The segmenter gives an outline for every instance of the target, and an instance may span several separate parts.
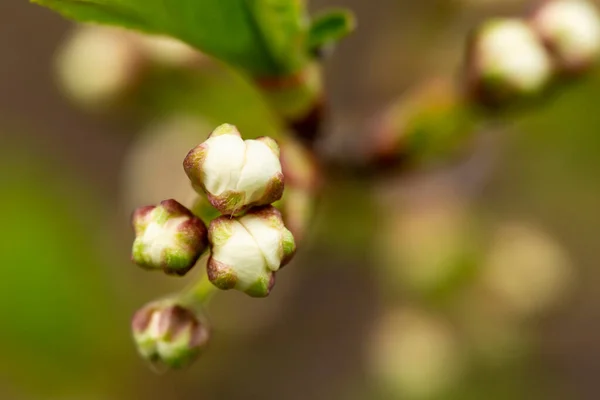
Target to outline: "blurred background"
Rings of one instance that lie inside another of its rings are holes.
[[[464,158],[411,174],[386,175],[372,181],[348,174],[327,183],[298,257],[278,278],[278,285],[269,299],[250,301],[244,294],[220,293],[207,309],[215,331],[209,349],[195,365],[183,371],[156,375],[138,356],[130,336],[129,320],[134,311],[150,300],[182,288],[188,280],[147,273],[128,262],[133,233],[128,219],[132,209],[170,197],[186,202],[190,193],[181,165],[182,158],[220,122],[235,123],[246,136],[269,135],[277,127],[257,93],[240,76],[203,56],[169,43],[147,43],[113,31],[81,30],[53,13],[22,0],[3,0],[0,4],[0,300],[0,398],[10,400],[251,399],[597,399],[600,395],[600,302],[598,256],[600,233],[600,113],[600,70],[572,84],[540,106],[491,125]],[[356,13],[359,27],[326,61],[327,90],[332,110],[320,148],[324,154],[340,152],[363,135],[377,111],[428,77],[458,75],[467,34],[478,22],[494,15],[520,15],[531,3],[509,0],[312,0],[311,9],[346,5]],[[79,46],[101,52],[97,63],[75,62]],[[127,93],[114,102],[115,87]],[[106,82],[100,95],[93,82]],[[82,35],[105,39],[82,42]]]

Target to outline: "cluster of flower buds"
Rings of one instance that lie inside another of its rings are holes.
[[[193,208],[203,216],[198,216],[174,200],[165,200],[157,206],[142,207],[133,213],[133,224],[136,235],[132,252],[132,260],[142,267],[149,269],[161,269],[169,274],[184,275],[192,268],[207,248],[211,251],[207,264],[208,286],[225,290],[235,289],[254,297],[267,297],[274,285],[276,272],[290,261],[296,250],[294,235],[286,228],[281,212],[271,205],[282,198],[284,185],[279,145],[272,139],[267,137],[244,141],[235,126],[226,124],[216,128],[207,140],[190,151],[184,161],[184,168],[194,188],[202,197]],[[169,367],[181,367],[193,360],[208,341],[208,327],[195,313],[186,307],[188,294],[167,300],[152,303],[138,312],[133,321],[134,338],[142,355],[153,362],[159,362]],[[211,206],[218,210],[219,215],[211,221],[208,230],[202,219],[211,214],[205,210]],[[193,302],[202,304],[207,296],[196,296]]]
[[[206,141],[190,151],[184,161],[184,168],[194,187],[201,193],[205,193],[208,200],[223,216],[212,221],[209,228],[209,240],[211,247],[211,255],[208,265],[208,276],[215,286],[225,290],[236,289],[255,297],[266,297],[275,283],[275,272],[290,260],[295,251],[294,237],[285,226],[280,212],[270,204],[279,200],[283,196],[284,185],[279,146],[273,139],[266,137],[244,141],[235,126],[226,124],[215,129]]]
[[[557,75],[568,73],[584,72],[593,66],[600,55],[600,17],[595,7],[586,0],[545,0],[536,9],[529,19],[505,18],[494,19],[483,24],[472,35],[468,48],[466,74],[469,92],[477,101],[489,106],[505,105],[513,100],[530,98],[543,93]]]
[[[383,168],[401,166],[404,170],[434,164],[461,154],[471,148],[487,112],[492,109],[505,109],[539,97],[547,92],[559,77],[580,75],[591,69],[600,57],[600,13],[589,0],[543,0],[534,10],[528,18],[495,18],[485,22],[472,32],[468,42],[466,58],[461,86],[447,78],[438,78],[418,84],[405,95],[391,104],[376,120],[367,142],[363,147],[363,160],[370,165]]]
[[[172,368],[182,368],[194,361],[208,343],[210,334],[207,324],[202,320],[201,316],[190,308],[170,300],[152,302],[139,310],[132,319],[132,329],[134,338],[137,344],[140,355],[154,365]]]
[[[290,260],[295,251],[295,242],[292,234],[285,226],[280,212],[270,204],[279,200],[283,196],[284,180],[279,155],[279,146],[273,139],[265,137],[254,140],[242,140],[240,133],[233,125],[225,124],[215,129],[206,141],[190,151],[184,161],[184,168],[194,187],[201,195],[206,194],[208,202],[223,215],[211,222],[208,231],[202,219],[174,200],[163,201],[160,205],[143,207],[133,213],[133,223],[136,235],[132,252],[132,261],[147,269],[161,269],[169,274],[185,275],[194,265],[210,243],[211,255],[208,267],[208,277],[220,289],[237,289],[256,297],[266,297],[274,283],[274,273]]]

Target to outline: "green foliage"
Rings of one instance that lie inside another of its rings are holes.
[[[308,50],[312,53],[316,53],[322,47],[336,42],[346,36],[354,30],[356,25],[354,15],[347,10],[340,9],[338,10],[331,10],[315,17],[311,25],[307,45]]]
[[[151,33],[171,36],[179,39],[206,53],[253,74],[270,76],[291,74],[302,68],[307,58],[305,43],[308,31],[305,2],[301,0],[163,0],[30,0],[33,2],[52,9],[66,17],[81,22],[92,22],[129,28]]]
[[[104,263],[112,261],[111,257],[102,255],[96,250],[97,230],[102,227],[103,209],[92,200],[89,188],[75,185],[73,180],[59,177],[51,161],[31,154],[30,150],[9,143],[3,150],[0,165],[3,171],[12,171],[0,178],[3,190],[0,205],[5,210],[11,210],[3,214],[0,236],[0,263],[4,267],[0,288],[4,301],[0,309],[2,328],[0,349],[4,355],[0,365],[0,373],[13,382],[26,382],[29,391],[43,390],[44,395],[66,383],[82,385],[96,373],[98,365],[107,362],[127,349],[128,340],[112,322],[127,323],[128,310],[118,308],[117,304],[123,305],[122,299],[115,298],[116,288],[112,285]]]

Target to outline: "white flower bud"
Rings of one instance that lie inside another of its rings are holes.
[[[240,215],[252,207],[271,204],[282,197],[284,186],[284,179],[279,158],[279,147],[273,139],[265,137],[254,140],[243,140],[237,129],[233,125],[225,124],[214,130],[206,141],[190,151],[184,161],[184,168],[193,185],[196,189],[205,191],[212,205],[225,215]]]
[[[242,217],[232,218],[228,216],[222,216],[212,221],[209,230],[209,240],[212,252],[207,268],[209,278],[213,284],[223,290],[236,289],[244,292],[253,297],[267,297],[274,284],[276,272],[291,260],[296,248],[294,238],[290,231],[285,228],[280,212],[271,206],[253,209]]]
[[[600,16],[594,5],[587,1],[581,0],[555,0],[543,3],[533,16],[531,21],[532,25],[549,48],[559,67],[566,71],[576,72],[589,67],[594,63],[600,54]]]
[[[135,314],[132,321],[133,336],[141,356],[154,364],[163,365],[170,368],[182,368],[192,363],[204,348],[208,342],[210,334],[207,324],[203,321],[191,310],[181,305],[168,301],[152,303],[144,307]]]
[[[166,274],[184,275],[193,267],[200,256],[208,247],[206,225],[186,208],[174,200],[166,200],[155,206],[141,207],[133,213],[133,224],[136,235],[132,251],[132,259],[136,264],[149,269],[162,269]]]
[[[468,58],[468,77],[472,92],[484,103],[496,103],[520,97],[535,95],[545,88],[552,76],[552,64],[543,44],[526,22],[516,19],[496,19],[486,23],[475,32],[471,40]]]
[[[132,35],[126,31],[117,29],[92,26],[81,26],[74,31],[58,52],[57,63],[56,67],[59,80],[65,91],[73,100],[84,106],[93,108],[104,106],[116,100],[135,84],[142,62],[142,57]]]

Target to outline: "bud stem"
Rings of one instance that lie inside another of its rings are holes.
[[[317,139],[325,111],[325,102],[323,90],[322,73],[320,64],[315,62],[309,64],[301,71],[290,76],[260,77],[255,77],[254,81],[276,114],[280,116],[289,129],[307,146],[311,147]]]
[[[179,296],[179,301],[180,303],[189,307],[203,307],[207,305],[215,293],[219,291],[217,287],[212,284],[208,278],[207,274],[204,273],[200,279],[192,284],[187,288],[183,290]]]

